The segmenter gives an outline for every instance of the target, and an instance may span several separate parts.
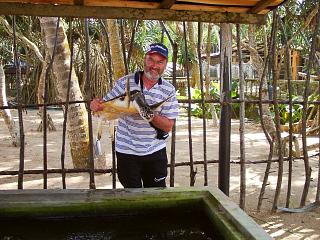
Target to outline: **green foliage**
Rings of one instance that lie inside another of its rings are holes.
[[[219,99],[220,95],[220,86],[218,82],[216,82],[212,81],[211,84],[210,91],[210,95],[215,99]]]
[[[207,103],[206,102],[202,108],[202,103],[196,103],[191,105],[191,115],[197,117],[201,118],[204,116],[204,112],[207,113],[205,117],[211,119],[212,115],[210,109],[211,104]],[[209,88],[210,96],[214,99],[219,99],[220,97],[220,86],[218,82],[211,81],[210,90]],[[233,80],[232,84],[231,93],[231,98],[238,98],[238,95],[239,96],[237,91],[238,87],[238,82]],[[200,89],[192,89],[191,93],[193,101],[194,100],[201,100],[202,98]],[[239,109],[240,105],[241,104],[235,103],[237,104],[232,104],[233,111],[237,111]],[[220,106],[216,106],[216,109],[219,113],[220,109]]]
[[[210,110],[210,104],[205,102],[203,106],[202,103],[197,103],[195,104],[191,104],[191,115],[194,116],[202,118],[206,112],[206,118],[212,118]],[[192,89],[192,99],[198,100],[202,98],[201,90],[197,89]]]
[[[138,32],[136,34],[135,43],[136,41],[137,45],[141,47],[141,51],[144,52],[145,52],[148,46],[152,43],[157,42],[161,42],[162,32],[162,30],[160,24],[156,21],[152,21],[148,20],[146,21],[141,21],[140,27]]]
[[[232,98],[234,99],[239,97],[238,90],[238,85],[239,85],[238,81],[233,81],[231,87],[231,98]]]
[[[185,42],[183,39],[180,46],[179,51],[182,54],[179,54],[178,59],[178,63],[184,66],[186,66],[187,63],[191,64],[195,62],[197,58],[194,53],[193,53],[190,51],[188,51],[188,59],[187,61],[186,57]]]
[[[289,123],[290,114],[289,105],[287,104],[279,104],[278,107],[279,109],[280,123],[284,125],[284,124]],[[302,119],[303,109],[303,105],[299,104],[293,104],[292,109],[292,122],[294,123],[298,122]],[[273,116],[275,115],[274,108],[274,106],[271,106],[270,109]],[[298,100],[298,97],[294,97],[293,100],[293,101]]]
[[[148,46],[152,43],[159,42],[163,42],[163,44],[167,46],[169,50],[169,62],[172,57],[171,45],[167,37],[163,32],[161,26],[158,21],[145,20],[140,22],[139,26],[135,34],[135,37],[133,45],[133,53],[132,58],[131,65],[129,67],[131,71],[135,71],[138,68],[142,69],[143,67],[144,54],[146,51]],[[127,24],[127,31],[130,33],[134,26],[133,24]],[[127,39],[132,37],[128,33]],[[129,41],[128,44],[129,46]]]
[[[5,30],[5,29],[4,25],[0,23],[0,61],[2,61],[3,65],[7,64],[8,62],[12,61],[12,40],[11,36],[9,36]],[[6,19],[8,19],[4,16],[0,16]]]
[[[280,123],[283,124],[289,123],[290,112],[288,104],[280,104],[278,105],[280,118]],[[292,122],[294,123],[298,122],[302,120],[303,110],[303,105],[301,104],[293,104],[292,109]],[[307,114],[309,119],[314,119],[316,116],[317,111],[313,111],[313,109],[318,106],[314,104],[310,104],[308,105]],[[320,96],[317,94],[311,94],[308,98],[308,102],[319,101]],[[297,101],[302,99],[298,97],[298,96],[294,96],[292,101]],[[270,107],[272,115],[274,116],[274,106]]]

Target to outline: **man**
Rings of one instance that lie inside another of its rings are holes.
[[[175,88],[167,81],[161,77],[166,67],[168,60],[168,50],[166,46],[160,43],[154,43],[149,46],[146,52],[144,60],[144,71],[140,71],[123,77],[116,81],[115,85],[111,91],[104,97],[104,100],[109,100],[126,92],[126,82],[129,78],[130,90],[136,90],[141,91],[145,99],[146,103],[150,106],[166,100],[156,112],[150,111],[145,112],[138,109],[141,114],[127,115],[119,119],[116,134],[116,145],[117,167],[118,178],[122,185],[126,188],[157,187],[166,187],[167,166],[166,139],[173,126],[178,114],[178,103],[176,99]],[[102,99],[94,99],[91,103],[90,107],[93,112],[103,110]]]

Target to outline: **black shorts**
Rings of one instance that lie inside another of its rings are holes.
[[[143,156],[138,156],[129,154],[125,154],[116,152],[117,160],[117,172],[120,183],[126,188],[156,187],[166,187],[167,167],[168,161],[167,159],[166,148],[164,148],[152,154]]]

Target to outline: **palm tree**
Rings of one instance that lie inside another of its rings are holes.
[[[43,61],[41,73],[39,77],[37,92],[37,102],[38,104],[42,104],[44,103],[45,79],[46,68],[48,67],[49,58],[48,53],[45,57],[45,60]],[[41,107],[40,105],[38,114],[40,117],[41,121],[37,129],[37,131],[41,132],[43,129],[43,117],[44,111],[42,105]],[[54,125],[54,123],[49,113],[47,113],[47,124],[46,126],[48,127],[49,131],[56,131],[56,129]]]
[[[107,19],[107,25],[109,36],[109,41],[111,52],[113,69],[113,73],[114,79],[118,79],[124,75],[125,73],[125,68],[122,50],[119,35],[119,28],[116,20]]]
[[[52,56],[54,47],[56,40],[56,49],[54,61],[52,65],[56,83],[55,83],[59,100],[65,102],[67,97],[68,78],[70,69],[70,51],[69,46],[63,25],[61,23],[57,30],[57,40],[56,37],[56,29],[58,18],[52,17],[42,17],[39,22],[44,33],[45,39],[49,54]],[[70,104],[68,109],[67,129],[73,163],[74,167],[79,168],[85,168],[89,167],[89,162],[88,158],[89,154],[89,135],[88,126],[87,111],[84,103],[78,103],[74,104]],[[83,100],[83,98],[75,71],[72,68],[71,79],[71,84],[69,101]]]
[[[199,66],[197,58],[197,45],[195,39],[194,29],[194,25],[193,22],[187,22],[187,27],[189,39],[189,48],[190,46],[189,54],[194,57],[193,58],[191,64],[191,70],[192,74],[191,79],[191,87],[195,87],[200,88],[200,75]]]

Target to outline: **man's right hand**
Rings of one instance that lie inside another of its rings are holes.
[[[90,104],[90,109],[94,112],[103,111],[104,109],[104,107],[102,103],[104,102],[104,100],[99,98],[96,98],[92,100]]]

